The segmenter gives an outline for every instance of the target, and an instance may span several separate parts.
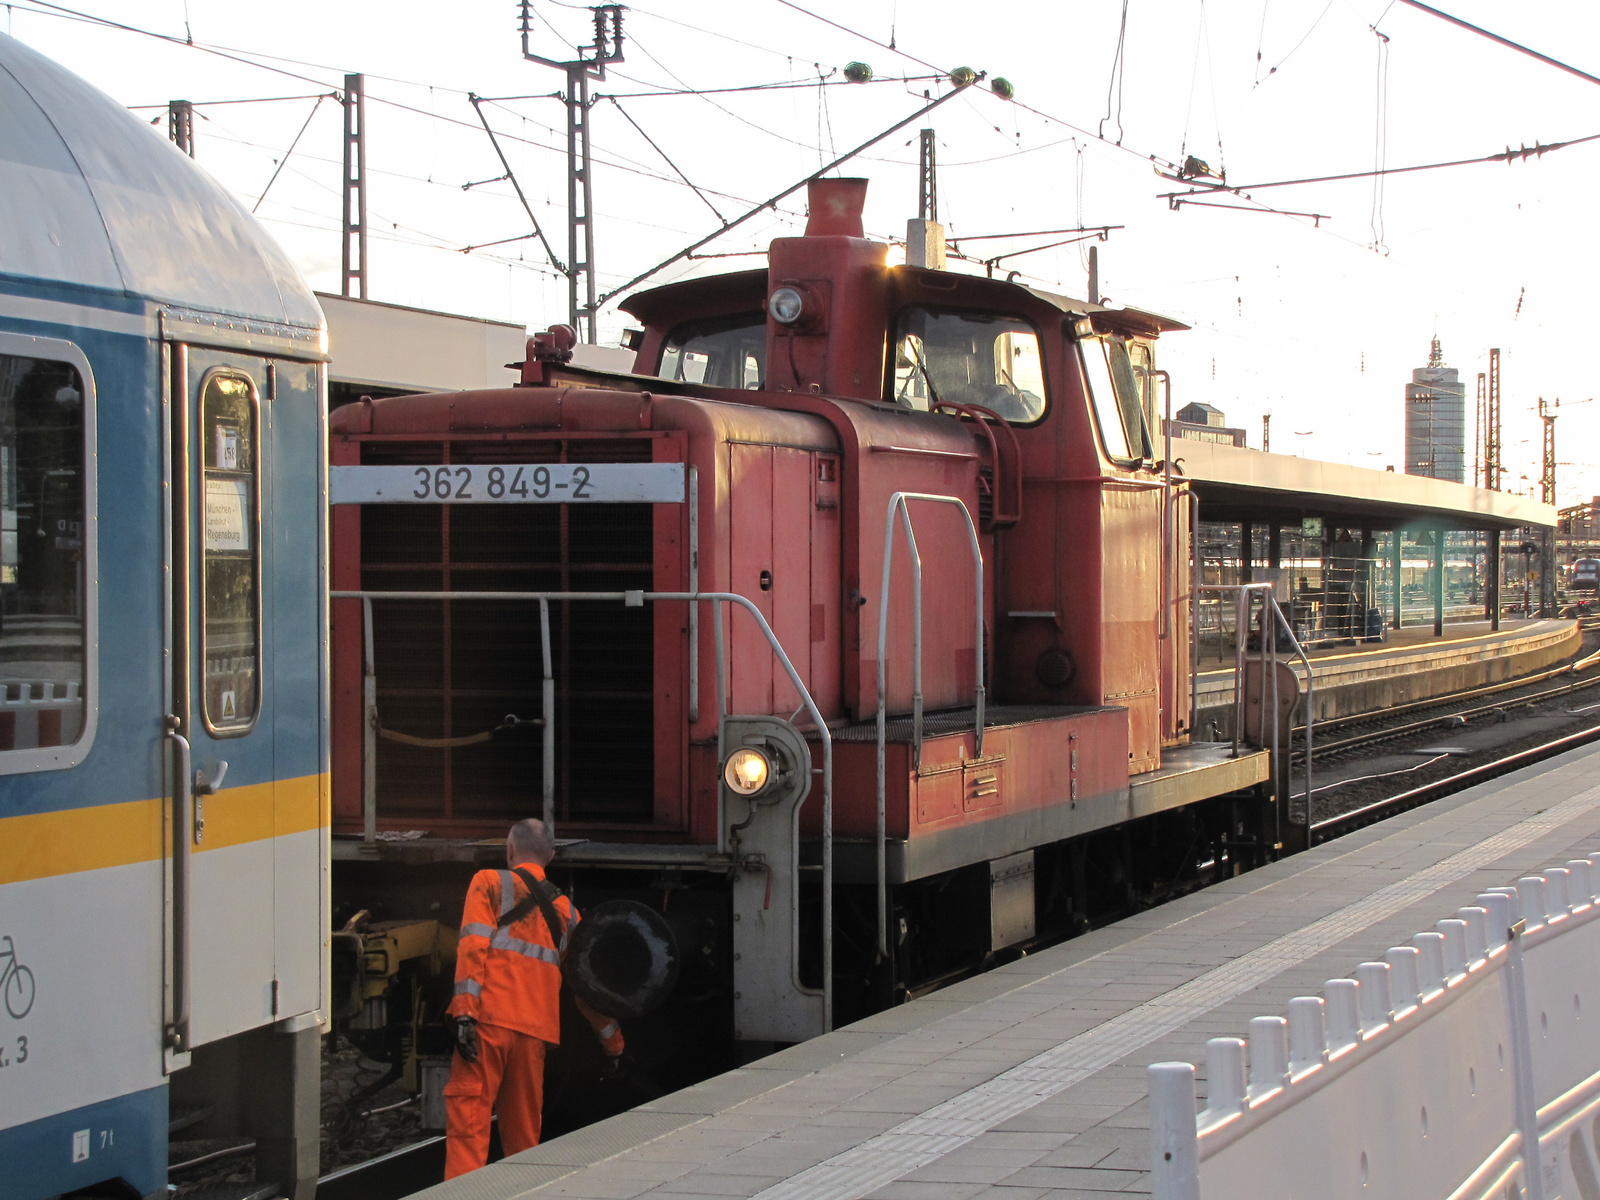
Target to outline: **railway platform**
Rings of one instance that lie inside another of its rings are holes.
[[[759,1197],[763,1200],[1035,1200],[1152,1192],[1147,1067],[1158,1060],[1205,1062],[1207,1039],[1240,1034],[1258,1013],[1282,1012],[1294,996],[1313,994],[1487,891],[1593,850],[1600,841],[1600,747],[1585,747],[1516,772],[1096,931],[553,1141],[469,1176],[419,1193],[426,1200],[508,1200],[512,1197]]]
[[[1553,668],[1578,651],[1582,641],[1578,621],[1570,619],[1505,620],[1500,631],[1492,630],[1488,621],[1451,623],[1442,637],[1434,637],[1431,624],[1388,631],[1385,643],[1348,643],[1306,649],[1313,670],[1318,720],[1380,710],[1517,678]],[[1196,706],[1200,730],[1209,718],[1225,725],[1233,704],[1234,669],[1231,651],[1225,662],[1203,658],[1197,683]],[[1285,654],[1284,658],[1304,683],[1304,668]]]

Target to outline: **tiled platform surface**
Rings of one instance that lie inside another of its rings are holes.
[[[1215,1035],[1243,1036],[1252,1015],[1281,1014],[1294,995],[1309,994],[1472,901],[1479,892],[1600,846],[1600,747],[1579,750],[1151,911],[668,1097],[421,1194],[429,1200],[499,1200],[512,1197],[760,1197],[764,1200],[1054,1200],[1149,1192],[1145,1067],[1169,1058],[1204,1064],[1204,1042]]]

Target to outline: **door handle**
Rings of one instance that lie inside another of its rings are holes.
[[[174,774],[173,855],[173,1021],[166,1030],[166,1043],[175,1052],[187,1052],[189,1048],[191,954],[190,950],[191,868],[192,844],[199,839],[193,824],[193,808],[191,748],[187,739],[177,732],[179,725],[177,717],[168,716],[165,738],[177,750],[178,766]]]
[[[192,788],[194,819],[194,831],[193,840],[196,845],[202,843],[204,835],[204,797],[216,794],[221,788],[229,766],[227,760],[219,760],[210,776],[203,770],[194,770]]]

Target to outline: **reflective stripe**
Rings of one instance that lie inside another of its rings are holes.
[[[515,906],[515,877],[511,871],[506,869],[502,869],[497,872],[500,879],[500,890],[501,902],[499,915],[503,916]]]
[[[600,1029],[598,1032],[598,1036],[601,1041],[608,1041],[619,1033],[620,1027],[618,1022],[613,1021]]]
[[[471,978],[457,981],[454,990],[454,994],[478,996],[481,994],[481,987],[478,981]]]
[[[475,922],[469,922],[462,925],[460,932],[460,937],[476,936],[487,938],[493,937],[494,929],[487,925]]]
[[[505,928],[496,931],[489,941],[490,949],[508,951],[556,965],[560,964],[560,953],[551,947],[511,937]]]
[[[560,944],[560,951],[564,957],[573,932],[579,922],[575,909],[571,909],[572,915],[566,924]],[[557,907],[558,917],[561,911]]]

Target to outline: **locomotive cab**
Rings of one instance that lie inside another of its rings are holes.
[[[887,263],[887,246],[864,239],[860,216],[865,180],[820,180],[812,185],[811,219],[804,237],[775,240],[769,269],[669,285],[632,297],[626,308],[643,322],[635,371],[680,383],[751,391],[745,403],[785,405],[784,393],[843,397],[898,414],[930,414],[977,432],[978,492],[975,513],[986,536],[1008,530],[1000,544],[985,539],[999,616],[990,629],[996,664],[988,696],[1002,703],[1111,704],[1130,707],[1130,770],[1158,770],[1161,748],[1186,742],[1187,589],[1174,565],[1188,559],[1186,523],[1179,523],[1160,458],[1155,339],[1186,326],[1155,314],[1076,301],[1005,281]]]

